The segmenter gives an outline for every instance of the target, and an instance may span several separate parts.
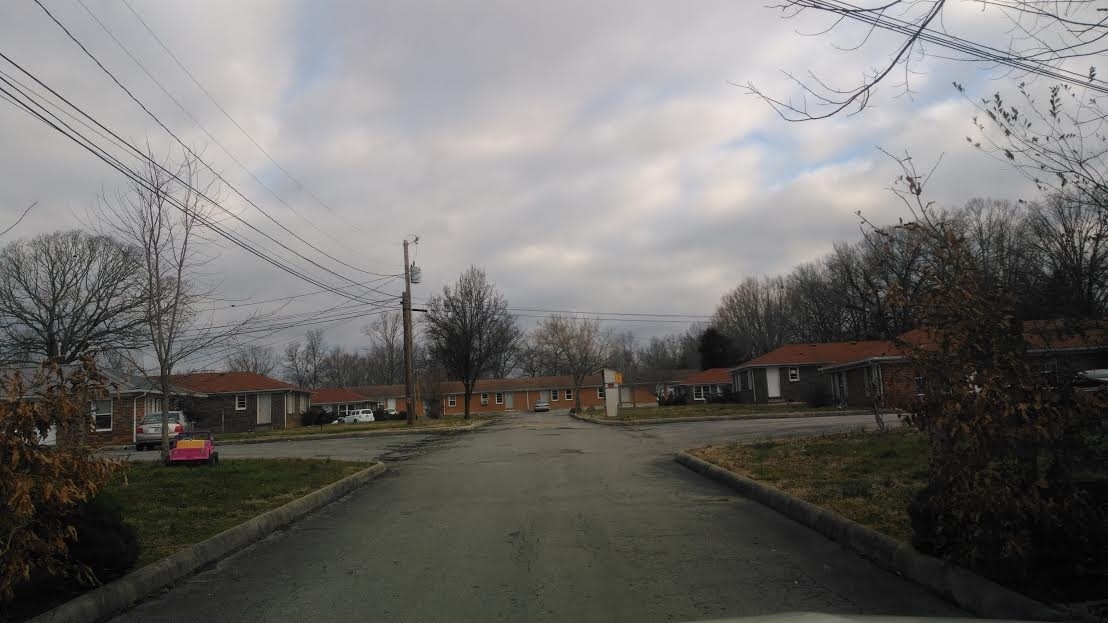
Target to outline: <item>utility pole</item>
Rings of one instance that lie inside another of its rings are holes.
[[[413,388],[414,375],[413,368],[413,338],[410,264],[408,250],[409,242],[405,239],[403,243],[405,289],[402,299],[404,339],[404,370],[406,390],[406,399],[407,421],[408,425],[415,425],[415,404]],[[419,241],[417,236],[414,241]]]

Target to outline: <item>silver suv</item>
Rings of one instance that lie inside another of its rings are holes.
[[[156,448],[161,444],[162,436],[162,412],[146,414],[136,429],[135,442],[136,450],[141,451],[148,447]],[[188,421],[181,411],[168,411],[169,439],[174,440],[180,433],[193,431],[196,427],[195,423]]]

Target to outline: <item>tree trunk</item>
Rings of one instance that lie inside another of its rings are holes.
[[[162,370],[159,378],[159,382],[163,401],[161,413],[161,433],[162,437],[161,448],[161,454],[163,461],[167,459],[169,455],[168,413],[169,404],[168,403],[168,396],[169,378],[168,371]]]
[[[581,387],[581,381],[575,382],[575,405],[576,413],[580,415],[582,412]]]
[[[465,385],[464,390],[464,419],[466,420],[470,419],[470,409],[471,399],[473,392],[471,385]]]

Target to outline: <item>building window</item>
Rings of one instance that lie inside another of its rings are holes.
[[[922,373],[917,371],[914,378],[915,383],[916,395],[923,395],[925,392],[925,380]]]
[[[559,390],[557,389],[552,389],[551,392],[551,401],[558,401],[559,399]]]
[[[694,400],[704,400],[704,387],[698,385],[693,387],[693,396]]]
[[[790,382],[798,382],[800,379],[799,367],[790,367],[788,373]]]
[[[495,400],[495,404],[499,405],[504,403],[504,394],[501,392],[496,392],[494,396]]]
[[[749,371],[744,371],[739,373],[740,381],[740,390],[750,390],[752,383],[752,373]]]
[[[246,410],[247,406],[247,396],[244,394],[236,394],[235,397],[235,410],[237,411]]]
[[[456,407],[457,405],[457,396],[455,395],[449,395],[447,401],[448,407]]]
[[[597,398],[600,399],[605,399],[605,388],[603,387],[598,387],[597,390]]]
[[[483,406],[487,406],[489,403],[489,397],[488,393],[482,393],[480,396],[480,404]]]
[[[97,400],[93,401],[91,406],[93,418],[95,422],[95,429],[98,431],[112,431],[112,399],[106,400]]]

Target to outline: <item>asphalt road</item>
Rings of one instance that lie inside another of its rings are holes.
[[[850,427],[872,422],[864,417],[702,423],[629,428],[600,427],[556,415],[517,415],[470,434],[420,441],[408,439],[385,475],[347,497],[131,610],[115,621],[622,621],[683,621],[795,611],[964,617],[963,613],[924,590],[876,567],[815,533],[672,462],[671,450],[715,441]]]

